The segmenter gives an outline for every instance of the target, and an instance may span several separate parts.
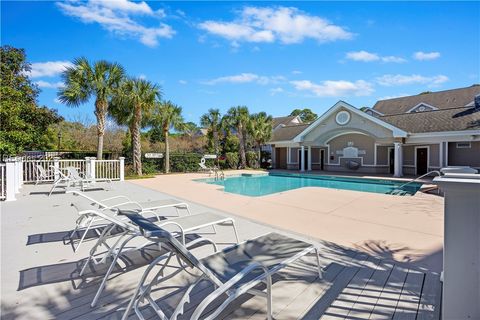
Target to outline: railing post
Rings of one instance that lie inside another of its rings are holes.
[[[24,178],[24,170],[23,165],[24,167],[23,158],[20,157],[19,160],[19,186],[21,187],[23,186]]]
[[[19,164],[18,157],[14,157],[14,183],[15,193],[19,193],[20,186],[19,181],[20,181],[19,172]]]
[[[123,157],[119,157],[120,166],[119,167],[119,171],[120,169],[119,175],[120,181],[124,181],[124,162],[125,158]]]
[[[90,177],[91,167],[90,157],[85,157],[85,175],[88,177]]]
[[[96,158],[94,157],[90,157],[90,166],[89,177],[92,179],[96,179]]]
[[[58,172],[60,171],[60,167],[59,162],[60,158],[58,157],[54,157],[53,159],[54,163],[55,173],[55,178],[54,176],[55,181],[59,179],[60,178]]]
[[[479,305],[480,297],[480,203],[480,174],[457,174],[451,173],[441,177],[437,177],[433,180],[444,192],[444,229],[443,274],[442,319],[480,319],[480,309]]]
[[[16,200],[15,195],[15,183],[16,179],[15,174],[15,161],[12,159],[8,159],[6,162],[6,172],[5,176],[6,180],[5,189],[6,187],[5,196],[6,196],[5,201],[14,201]]]

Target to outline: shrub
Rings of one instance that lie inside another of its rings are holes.
[[[226,159],[220,159],[218,160],[218,164],[220,168],[220,169],[224,170],[229,168],[228,164],[227,163]]]
[[[227,153],[226,154],[226,161],[228,165],[229,168],[233,169],[237,169],[239,160],[239,157],[237,153],[233,152],[229,152]]]
[[[248,151],[247,153],[246,151],[246,155],[247,163],[248,167],[255,168],[257,167],[257,153],[254,151]]]
[[[197,172],[199,169],[199,165],[202,155],[194,153],[187,153],[183,154],[170,154],[170,166],[171,172]]]

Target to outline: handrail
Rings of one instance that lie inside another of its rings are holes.
[[[433,173],[439,174],[437,175],[440,176],[442,175],[440,171],[436,170],[434,170],[429,172],[428,172],[425,174],[415,178],[400,186],[398,187],[401,188],[402,188],[409,184],[414,182]]]

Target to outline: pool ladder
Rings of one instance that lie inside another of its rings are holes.
[[[225,180],[225,176],[223,170],[220,170],[216,168],[214,171],[215,177],[215,181],[221,180]]]

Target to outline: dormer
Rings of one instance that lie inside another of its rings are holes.
[[[384,114],[374,109],[366,107],[363,111],[367,114],[371,116],[378,117],[383,116]]]
[[[435,107],[426,103],[421,102],[412,108],[407,111],[406,113],[410,113],[425,112],[437,110],[439,109]]]

